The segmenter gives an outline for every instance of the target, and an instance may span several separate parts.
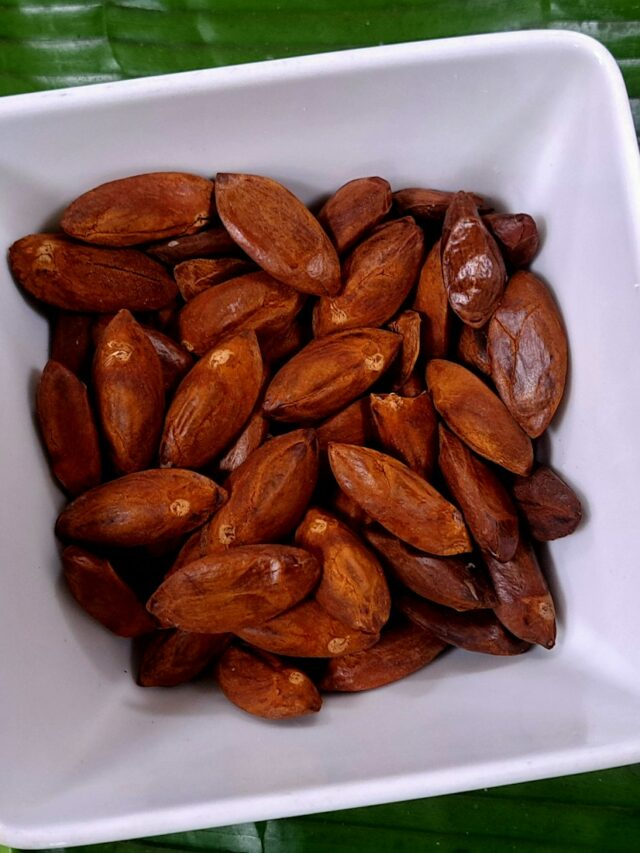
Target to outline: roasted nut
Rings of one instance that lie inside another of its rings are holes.
[[[191,681],[199,675],[225,648],[231,637],[229,633],[217,634],[201,634],[186,632],[179,629],[157,631],[151,635],[143,651],[138,672],[138,685],[145,687],[171,687]]]
[[[344,409],[321,423],[316,429],[319,446],[324,449],[333,441],[351,444],[364,445],[370,442],[374,434],[369,398],[365,397],[353,402]]]
[[[539,238],[537,226],[534,219],[529,214],[505,214],[493,213],[484,216],[483,221],[495,238],[508,265],[514,268],[529,266],[539,247]]]
[[[436,414],[429,395],[425,391],[416,397],[406,398],[394,394],[370,395],[372,417],[379,440],[387,452],[399,458],[411,469],[425,478],[429,478],[433,475],[437,461],[438,435]]]
[[[411,378],[414,373],[420,352],[421,340],[421,316],[417,311],[407,310],[402,313],[392,322],[388,324],[389,330],[402,336],[401,351],[394,369],[393,380],[393,390],[402,393],[402,389]]]
[[[451,310],[442,272],[440,241],[437,241],[430,251],[421,271],[413,305],[414,310],[423,317],[422,330],[422,348],[427,358],[439,358],[446,357],[450,349],[453,324],[453,315]]]
[[[369,177],[352,180],[342,186],[326,202],[318,215],[318,219],[331,238],[339,254],[343,254],[362,238],[370,230],[380,222],[390,211],[392,200],[390,184],[380,177]]]
[[[146,248],[147,254],[168,265],[176,265],[187,260],[204,258],[212,256],[226,256],[240,253],[240,249],[223,226],[217,226],[212,228],[192,235],[177,237],[157,243]]]
[[[400,212],[414,216],[419,219],[438,221],[443,220],[450,204],[454,198],[455,193],[445,191],[423,188],[406,188],[393,193],[393,201],[395,206]],[[488,209],[481,196],[470,194],[476,205],[483,210]]]
[[[579,524],[582,518],[582,509],[580,501],[573,490],[553,471],[545,466],[540,466],[532,475],[515,479],[513,491],[518,506],[525,518],[532,536],[539,541],[551,541],[571,534]]]
[[[467,325],[463,325],[460,334],[457,345],[456,354],[459,360],[474,368],[487,376],[491,376],[491,368],[487,346],[487,328],[475,329]]]
[[[181,262],[174,267],[173,273],[182,298],[187,301],[213,286],[249,272],[253,266],[252,262],[237,258],[226,258],[204,259],[199,258]]]
[[[92,339],[91,334],[92,318],[89,314],[70,313],[59,311],[56,317],[53,330],[51,346],[51,360],[61,364],[76,375],[81,376],[85,373],[89,365],[92,347]]]

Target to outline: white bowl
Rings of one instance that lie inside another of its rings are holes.
[[[501,659],[455,651],[403,682],[367,694],[329,697],[320,715],[294,724],[270,724],[244,715],[204,683],[173,690],[142,690],[132,680],[129,644],[111,636],[76,608],[61,585],[53,522],[62,500],[49,476],[33,427],[33,386],[47,354],[46,322],[26,303],[3,265],[0,364],[3,504],[0,525],[3,582],[0,600],[0,768],[0,843],[24,848],[75,845],[420,797],[613,766],[640,760],[640,657],[638,653],[640,424],[640,309],[640,188],[638,154],[625,88],[612,57],[594,40],[564,32],[527,32],[368,49],[9,98],[0,101],[0,246],[48,226],[76,194],[103,181],[146,170],[249,171],[274,176],[309,201],[356,176],[382,174],[397,188],[414,185],[474,189],[512,210],[532,213],[543,227],[543,248],[533,267],[551,283],[566,320],[573,357],[567,402],[550,432],[551,460],[583,495],[587,518],[577,534],[550,546],[551,579],[561,617],[558,645],[551,653],[538,649],[522,658]]]

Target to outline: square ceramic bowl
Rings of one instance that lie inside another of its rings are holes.
[[[551,460],[584,497],[587,518],[578,533],[549,547],[550,576],[561,616],[558,646],[551,652],[536,650],[520,659],[497,659],[455,651],[401,683],[367,694],[329,697],[318,717],[288,724],[267,723],[244,715],[204,683],[173,690],[141,690],[133,682],[129,644],[109,635],[74,606],[59,581],[59,561],[51,527],[62,500],[47,472],[33,425],[33,386],[47,354],[47,325],[20,295],[3,263],[0,321],[2,594],[0,598],[0,768],[0,843],[24,848],[75,845],[413,798],[613,766],[640,760],[640,657],[638,653],[640,424],[640,189],[638,155],[625,89],[613,58],[593,40],[565,32],[528,32],[385,47],[17,97],[0,101],[0,246],[51,224],[63,206],[87,187],[127,174],[152,170],[251,171],[279,178],[308,202],[354,176],[382,174],[397,188],[413,185],[474,189],[512,210],[532,212],[543,228],[543,246],[533,268],[551,283],[569,329],[573,366],[566,404],[550,432]]]

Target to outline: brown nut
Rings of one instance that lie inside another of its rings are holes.
[[[176,265],[187,260],[205,258],[211,256],[226,256],[240,253],[240,249],[223,226],[217,226],[192,235],[177,237],[154,244],[146,248],[147,254],[168,265]]]
[[[392,199],[390,184],[378,176],[351,180],[339,188],[324,205],[318,215],[318,220],[329,235],[339,254],[343,254],[362,238],[365,234],[379,223],[390,212]]]
[[[270,365],[284,361],[290,358],[303,347],[308,340],[307,329],[298,321],[294,321],[286,330],[276,336],[265,335],[260,343],[264,361]]]
[[[218,464],[220,471],[230,473],[239,468],[247,459],[264,441],[268,433],[269,423],[261,411],[256,411],[249,419],[242,431],[227,452],[220,460]]]
[[[186,632],[179,629],[157,631],[151,636],[144,648],[139,666],[137,683],[144,687],[172,687],[194,680],[224,649],[232,636],[228,633],[216,634],[201,634]]]
[[[339,488],[337,488],[329,501],[330,509],[351,526],[355,529],[366,527],[374,523],[372,519],[367,514],[353,499]]]
[[[51,342],[51,360],[61,364],[77,376],[83,375],[90,364],[92,345],[91,329],[92,325],[92,317],[87,314],[69,313],[61,311],[56,315]]]
[[[495,238],[506,262],[512,268],[524,267],[529,265],[538,251],[539,245],[539,235],[535,220],[529,214],[505,214],[493,213],[484,216],[483,221]]]
[[[422,348],[427,358],[445,358],[450,348],[453,329],[453,315],[451,310],[442,272],[440,240],[429,251],[420,274],[413,307],[423,318],[422,329]]]
[[[430,478],[435,470],[438,451],[438,430],[436,414],[429,395],[425,391],[418,396],[407,398],[392,394],[370,394],[371,412],[377,436],[387,452],[403,461],[408,467],[425,478]]]
[[[579,524],[582,518],[582,507],[579,499],[573,490],[552,470],[545,466],[540,466],[528,477],[519,477],[514,482],[513,491],[517,504],[524,516],[532,536],[539,541],[551,541],[571,534]]]
[[[253,264],[249,261],[238,258],[224,258],[204,259],[198,258],[181,262],[174,267],[173,272],[178,288],[183,299],[188,301],[209,288],[249,272],[253,268]]]
[[[325,450],[330,442],[334,441],[351,444],[364,445],[370,442],[374,434],[369,398],[363,397],[353,402],[341,411],[327,419],[317,426],[316,432],[320,448]]]
[[[193,360],[190,354],[170,337],[159,330],[147,327],[143,327],[146,335],[159,358],[162,372],[165,392],[172,392],[182,379],[193,366]]]
[[[449,206],[453,199],[455,194],[451,192],[425,188],[407,188],[394,192],[393,197],[394,205],[400,212],[414,216],[419,219],[438,221],[443,220]],[[470,194],[477,206],[483,210],[488,209],[481,196]]]
[[[473,367],[480,372],[488,376],[491,376],[491,368],[487,346],[487,328],[475,329],[467,325],[463,325],[459,336],[456,353],[458,359],[469,366]]]
[[[402,313],[392,322],[388,324],[389,330],[402,336],[401,350],[396,364],[393,371],[393,390],[402,393],[402,389],[411,378],[414,373],[420,352],[421,340],[421,316],[417,311],[407,310]]]

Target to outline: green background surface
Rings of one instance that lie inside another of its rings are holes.
[[[628,89],[637,132],[640,128],[640,2],[625,0],[332,0],[53,0],[0,0],[0,95],[4,95],[340,49],[447,36],[531,28],[566,28],[594,36],[609,48],[620,64]],[[390,805],[242,825],[83,848],[96,853],[134,853],[211,850],[238,853],[391,853],[487,851],[640,851],[640,766],[603,772]]]

